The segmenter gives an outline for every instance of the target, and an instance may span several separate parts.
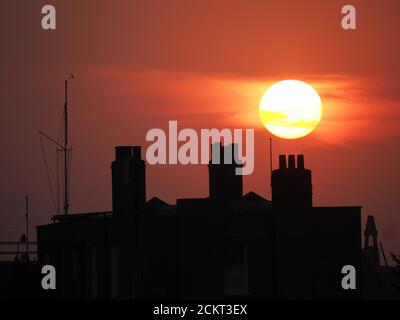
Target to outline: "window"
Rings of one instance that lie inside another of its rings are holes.
[[[227,295],[244,295],[249,294],[248,285],[248,270],[247,253],[247,249],[246,245],[238,245],[226,248],[224,255],[224,293]]]

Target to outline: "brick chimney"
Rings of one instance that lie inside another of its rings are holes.
[[[112,163],[111,167],[112,171],[112,194],[113,210],[114,214],[119,215],[134,214],[144,206],[146,201],[145,165],[145,161],[141,159],[141,146],[119,146],[115,148],[115,159]]]
[[[243,194],[243,188],[242,175],[236,175],[236,168],[240,168],[243,164],[236,163],[234,155],[238,153],[236,144],[232,144],[224,146],[220,143],[212,144],[212,150],[211,157],[213,161],[219,160],[219,164],[210,162],[208,166],[209,172],[209,195],[211,199],[224,200],[222,201],[236,200],[241,198]],[[227,162],[226,156],[232,160]]]
[[[289,155],[287,158],[286,155],[279,155],[279,168],[272,171],[272,200],[274,208],[281,209],[299,208],[303,209],[312,207],[312,187],[311,170],[304,168],[304,155]]]

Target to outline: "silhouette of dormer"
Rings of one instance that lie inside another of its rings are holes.
[[[269,202],[268,200],[259,195],[252,191],[250,191],[245,195],[243,196],[243,200],[250,202]]]
[[[367,220],[366,227],[364,233],[364,249],[379,266],[380,264],[379,254],[378,241],[378,233],[373,215],[368,215]]]
[[[113,210],[114,214],[119,215],[133,214],[144,206],[146,201],[145,167],[145,162],[141,158],[141,146],[119,146],[115,148],[116,153],[116,157],[111,166],[112,170],[112,192]]]
[[[174,207],[157,197],[153,197],[148,201],[147,202],[143,209],[144,214],[145,213],[154,212],[167,208]]]
[[[293,208],[297,209],[312,208],[312,191],[311,170],[304,168],[304,155],[297,155],[297,167],[295,155],[288,155],[288,164],[285,155],[279,155],[279,169],[273,170],[272,175],[272,199],[273,207],[277,209],[286,209]]]
[[[236,173],[236,169],[242,167],[242,164],[235,157],[238,153],[236,144],[232,144],[224,146],[220,143],[212,144],[211,160],[208,165],[209,173],[209,195],[211,199],[222,200],[226,201],[233,200],[237,200],[241,199],[243,192],[243,188],[242,175]]]

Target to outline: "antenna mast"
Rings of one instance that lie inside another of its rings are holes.
[[[74,79],[74,75],[70,73],[70,76],[65,80],[64,85],[64,92],[65,96],[63,117],[64,123],[64,140],[63,144],[50,137],[43,132],[39,131],[40,138],[44,137],[54,144],[58,147],[57,151],[63,152],[64,158],[64,168],[63,172],[64,184],[64,201],[63,212],[65,215],[68,214],[69,204],[69,181],[70,161],[69,152],[73,149],[69,146],[68,135],[68,86],[69,80]],[[42,149],[49,181],[51,191],[54,198],[51,180],[48,169],[47,164],[46,158],[42,142]]]
[[[68,214],[69,204],[69,184],[68,155],[69,150],[68,141],[68,84],[69,80],[74,79],[74,78],[73,74],[69,74],[71,75],[65,80],[65,88],[64,86],[65,92],[64,115],[64,145],[63,149],[64,155],[64,215]]]
[[[29,262],[29,204],[28,195],[26,195],[25,198],[26,210],[25,214],[26,220],[26,261]]]

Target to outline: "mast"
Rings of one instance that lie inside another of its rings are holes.
[[[55,203],[53,189],[50,176],[43,144],[42,137],[47,139],[58,147],[56,150],[58,152],[62,152],[64,157],[63,171],[64,195],[64,200],[63,211],[64,215],[68,214],[69,204],[69,184],[70,158],[69,154],[72,149],[69,145],[68,132],[68,86],[69,80],[74,79],[74,75],[71,73],[64,83],[64,93],[65,95],[63,115],[64,125],[64,142],[59,142],[41,131],[39,131],[39,136],[41,140],[43,156],[45,164],[49,182],[50,189],[52,194],[53,200]],[[59,208],[58,193],[57,194],[57,205],[56,212]],[[58,183],[57,179],[57,192],[58,192]]]
[[[65,81],[65,92],[64,115],[64,145],[63,149],[64,155],[64,215],[68,214],[69,204],[69,184],[68,155],[69,148],[68,143],[68,82],[70,79],[74,79],[74,77],[72,73]]]
[[[64,151],[63,149],[64,153],[64,214],[67,214],[68,212],[69,203],[68,198],[68,169],[67,171],[68,163],[68,158],[67,160],[68,154],[67,148],[68,146],[68,80],[69,79],[65,80],[65,93],[64,114]]]
[[[26,215],[25,213],[26,219],[26,260],[28,263],[29,259],[29,210],[28,199],[28,195],[25,196],[26,210]]]

